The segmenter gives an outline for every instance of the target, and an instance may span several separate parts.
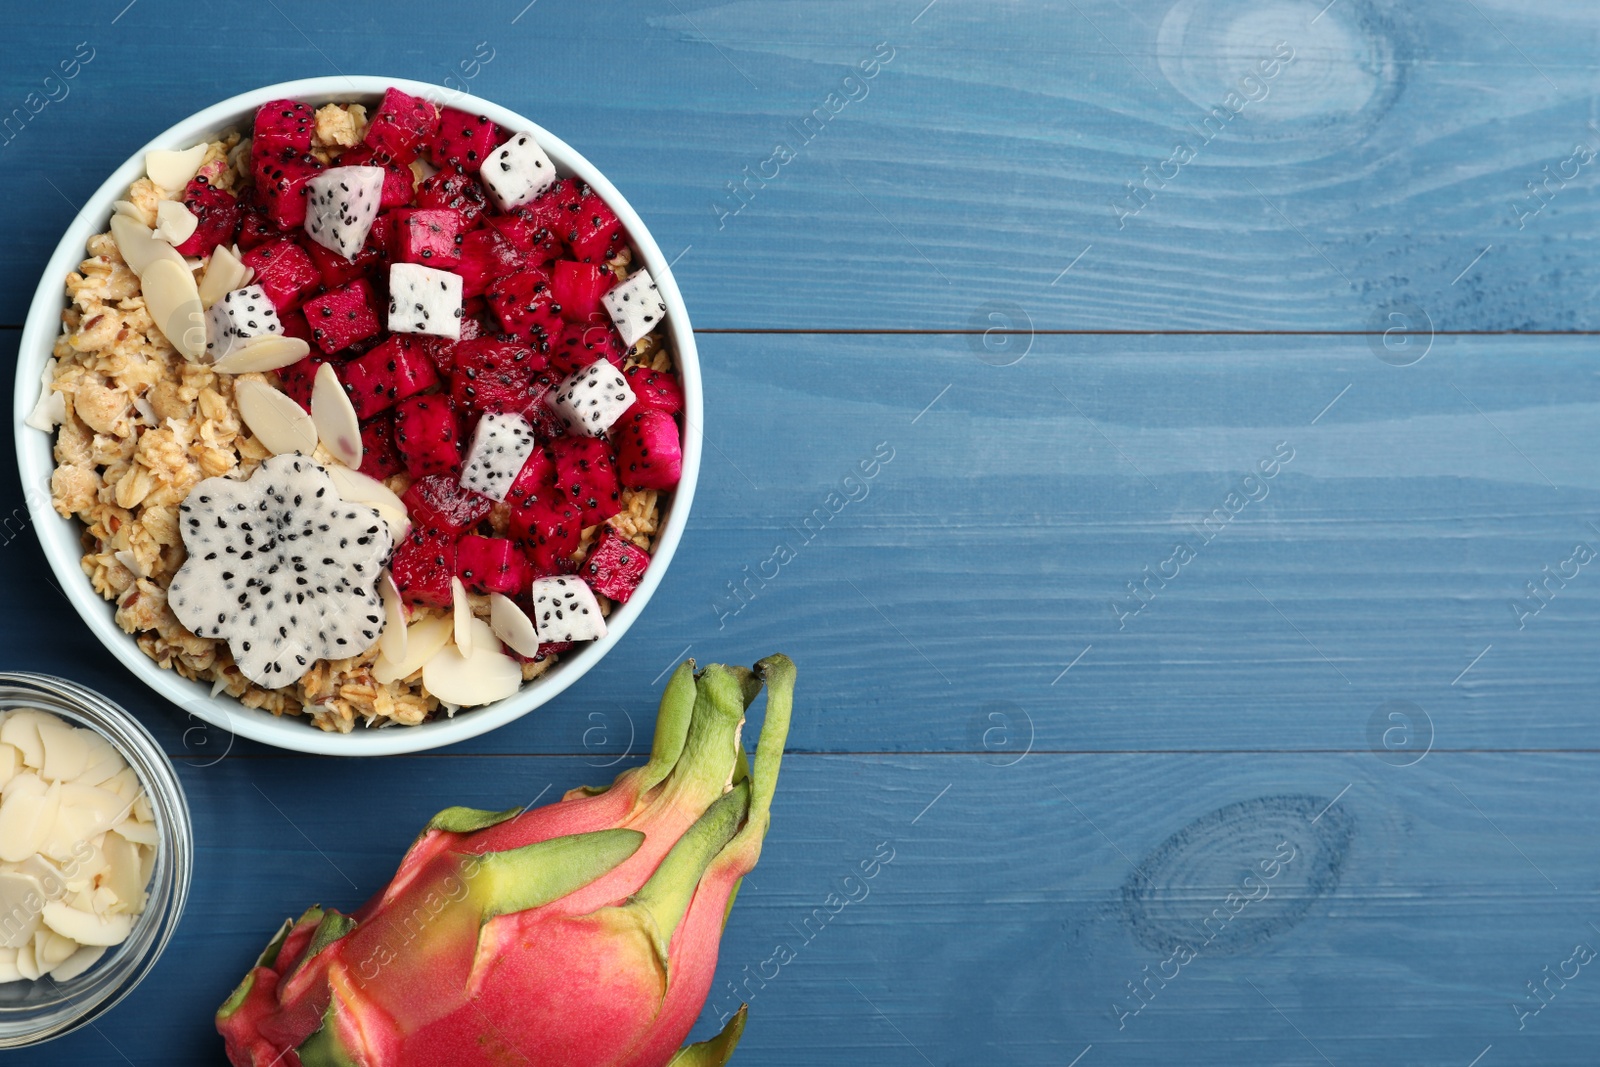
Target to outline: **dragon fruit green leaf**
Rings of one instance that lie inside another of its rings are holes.
[[[462,313],[462,279],[460,275],[410,263],[394,263],[390,269],[390,301],[387,327],[394,332],[426,334],[459,339]]]
[[[589,587],[580,577],[545,577],[534,581],[529,589],[533,608],[532,616],[541,644],[595,640],[606,635],[607,629],[597,601]]]
[[[556,180],[554,165],[531,133],[517,133],[489,154],[482,165],[479,177],[503,212],[531,201]]]
[[[389,528],[373,507],[342,502],[327,472],[299,454],[285,454],[264,460],[247,480],[213,477],[197,484],[179,507],[180,529],[188,557],[171,582],[167,600],[177,619],[197,635],[226,641],[242,674],[258,685],[273,689],[295,682],[317,659],[355,656],[376,643],[384,622],[376,583],[393,543]]]
[[[562,419],[573,432],[595,437],[603,435],[633,404],[636,398],[623,373],[609,361],[601,359],[577,371],[562,381],[549,397],[549,405]]]
[[[320,245],[353,261],[360,252],[378,214],[385,177],[384,168],[373,166],[342,166],[323,171],[307,180],[307,211],[304,224],[307,234]]]
[[[532,426],[520,415],[489,412],[480,418],[463,462],[460,485],[496,501],[504,501],[515,479],[536,446],[536,440]]]
[[[667,310],[654,282],[647,271],[639,270],[600,298],[625,343],[630,346],[646,335],[663,321]]]
[[[283,326],[275,307],[261,286],[252,284],[226,293],[211,306],[207,314],[207,331],[206,353],[214,361],[226,355],[246,339],[269,334],[284,334]]]

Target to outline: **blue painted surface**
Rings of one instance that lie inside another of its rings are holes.
[[[466,84],[545,123],[607,170],[653,227],[701,327],[755,331],[702,336],[711,444],[685,544],[646,615],[603,667],[524,721],[439,754],[371,762],[293,757],[221,735],[158,703],[100,650],[51,587],[31,533],[0,517],[1,627],[12,664],[61,672],[108,692],[138,713],[182,766],[200,837],[196,891],[175,943],[145,986],[94,1030],[6,1059],[19,1064],[221,1062],[208,1017],[279,920],[314,900],[349,907],[385,878],[418,824],[445,803],[500,806],[609,776],[643,751],[661,671],[683,655],[743,662],[782,648],[801,663],[801,698],[767,849],[729,925],[711,1014],[751,1000],[741,1063],[1272,1064],[1589,1064],[1600,1029],[1600,983],[1587,968],[1533,997],[1527,987],[1600,938],[1596,707],[1600,579],[1587,566],[1530,600],[1527,587],[1600,538],[1600,375],[1589,336],[1433,336],[1425,330],[1593,330],[1593,162],[1529,200],[1525,187],[1590,143],[1597,16],[1585,5],[1442,4],[1409,11],[1353,0],[1322,3],[867,3],[390,5],[326,25],[327,7],[287,1],[208,12],[160,0],[95,2],[83,10],[17,12],[0,49],[0,116],[87,38],[96,50],[70,88],[0,149],[13,184],[0,263],[0,356],[14,353],[23,300],[77,200],[149,135],[210,101],[263,82],[345,69],[442,80],[484,40],[496,53]],[[1296,54],[1122,226],[1110,204],[1281,40]],[[760,164],[883,41],[894,55],[736,215],[724,184]],[[979,329],[1157,331],[1149,336],[823,334],[817,330]],[[859,899],[829,914],[828,895],[886,843],[893,856]],[[866,485],[844,479],[874,452],[893,456]],[[4,463],[0,499],[21,503],[13,469]],[[781,541],[796,558],[757,578]]]

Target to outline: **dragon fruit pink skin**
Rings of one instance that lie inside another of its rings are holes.
[[[650,761],[624,773],[607,789],[576,788],[557,804],[524,812],[446,808],[425,827],[388,885],[351,916],[316,907],[283,928],[216,1016],[234,1067],[300,1062],[303,1067],[488,1067],[505,1063],[559,1064],[565,1067],[717,1067],[726,1063],[743,1027],[743,1009],[719,1037],[679,1052],[709,992],[725,916],[740,880],[759,859],[791,713],[794,667],[786,657],[773,655],[750,670],[710,664],[697,678],[690,660],[676,670],[661,703]],[[739,729],[764,680],[770,695],[752,767],[739,742]]]

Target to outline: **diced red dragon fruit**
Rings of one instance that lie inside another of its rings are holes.
[[[681,478],[682,458],[679,430],[672,416],[659,411],[645,410],[620,420],[609,431],[616,448],[621,483],[626,487],[662,490],[675,487]]]
[[[580,323],[568,323],[550,349],[551,364],[564,376],[604,358],[621,368],[628,349],[606,312],[599,312]]]
[[[514,245],[496,229],[484,228],[466,233],[463,237],[459,260],[453,271],[463,278],[463,297],[471,297],[482,294],[490,283],[517,270],[521,264],[521,258]]]
[[[542,396],[543,391],[535,376],[547,366],[547,358],[516,342],[485,338],[456,342],[450,378],[451,396],[459,406],[485,412],[523,413],[534,407]]]
[[[505,503],[514,511],[525,509],[542,500],[548,503],[557,497],[554,466],[545,449],[536,448],[525,462],[507,494]]]
[[[456,574],[468,589],[483,593],[515,594],[524,583],[525,560],[514,541],[506,538],[467,534],[457,542]]]
[[[580,574],[595,592],[621,603],[627,602],[642,579],[651,560],[650,555],[611,527],[606,525],[580,568]]]
[[[565,260],[557,260],[550,271],[552,293],[563,318],[569,322],[583,322],[604,309],[600,298],[616,283],[616,275],[594,263]]]
[[[552,296],[549,275],[540,268],[528,266],[492,281],[485,290],[485,298],[507,332],[523,338],[530,338],[537,334],[547,341],[558,336],[563,324]]]
[[[338,373],[359,419],[364,420],[438,384],[439,378],[422,345],[413,336],[391,335],[371,351],[344,364]]]
[[[277,371],[282,391],[308,412],[316,374],[322,364],[331,361],[325,355],[313,352],[298,362]]]
[[[625,239],[626,233],[620,221],[614,212],[596,192],[590,190],[581,198],[572,228],[561,235],[577,259],[600,262],[610,258]]]
[[[518,210],[518,215],[525,215],[541,226],[549,229],[556,237],[564,242],[568,234],[574,231],[584,195],[588,192],[588,185],[570,178],[563,178],[558,180],[531,202]]]
[[[571,557],[580,543],[583,523],[580,509],[556,492],[548,500],[542,497],[510,513],[509,531],[520,543],[533,568],[531,577],[571,573],[574,567]]]
[[[444,108],[441,113],[439,127],[429,147],[430,159],[439,168],[450,168],[467,173],[476,173],[488,155],[500,141],[500,132],[497,126],[485,116],[472,114],[452,108]]]
[[[258,157],[292,155],[299,155],[309,151],[315,123],[315,112],[310,106],[295,100],[282,99],[266,102],[257,111],[252,134],[252,155]]]
[[[209,255],[217,245],[231,246],[238,231],[241,211],[237,200],[231,193],[214,188],[207,179],[198,176],[188,183],[183,195],[183,203],[197,219],[197,225],[190,237],[176,247],[179,253],[186,256]]]
[[[415,197],[415,206],[419,208],[449,208],[461,211],[468,223],[473,225],[488,209],[487,194],[481,185],[469,175],[450,170],[446,170],[430,176],[418,186]]]
[[[247,251],[285,235],[266,216],[264,209],[258,206],[251,209],[242,211],[237,240],[242,251]]]
[[[245,251],[241,258],[243,264],[255,270],[254,283],[260,285],[281,315],[285,311],[299,306],[304,297],[321,285],[321,277],[306,250],[290,238],[278,238]]]
[[[397,228],[392,240],[395,259],[404,262],[418,263],[443,270],[451,269],[460,262],[463,234],[466,227],[465,217],[460,210],[448,208],[397,209],[393,214]]]
[[[363,421],[361,428],[361,437],[363,448],[360,472],[376,479],[383,480],[404,470],[404,463],[395,444],[392,416],[386,413]]]
[[[604,521],[621,510],[618,475],[610,446],[599,438],[563,436],[549,443],[549,449],[555,472],[556,485],[569,501],[577,505],[582,513],[584,525],[592,525]]]
[[[625,371],[625,376],[636,397],[635,409],[624,415],[625,420],[637,410],[648,409],[674,414],[684,408],[684,396],[681,383],[672,372],[654,370],[641,366],[635,366]]]
[[[440,122],[439,109],[431,102],[389,86],[378,109],[371,118],[363,138],[365,145],[402,165],[410,163],[434,138]]]
[[[399,403],[395,411],[395,441],[412,478],[421,478],[432,474],[458,473],[461,466],[461,433],[456,413],[446,397],[440,395],[414,396]]]
[[[401,496],[414,523],[432,527],[458,534],[476,524],[489,513],[493,503],[488,498],[461,487],[458,479],[448,474],[435,474],[415,480]]]
[[[405,601],[410,604],[424,604],[447,609],[452,603],[452,581],[456,572],[456,546],[453,534],[414,522],[412,530],[396,548],[389,564],[390,571]]]
[[[369,246],[363,248],[353,261],[317,242],[307,240],[303,245],[320,274],[323,286],[332,289],[368,274],[376,268],[379,258],[377,251]]]
[[[527,216],[520,214],[489,216],[484,220],[509,240],[521,255],[534,265],[544,266],[561,256],[565,248],[554,232]]]
[[[278,313],[285,337],[293,337],[304,341],[310,346],[313,342],[312,335],[303,313],[300,309],[292,309]],[[324,358],[319,354],[312,357],[320,360]]]
[[[341,287],[306,301],[303,308],[315,342],[322,350],[331,354],[378,334],[382,328],[376,307],[377,299],[369,282],[363,278],[358,278]]]
[[[358,145],[344,152],[339,158],[340,166],[375,166],[384,170],[385,176],[380,195],[380,209],[409,205],[414,195],[415,175],[407,163],[397,161],[388,154],[375,151],[366,145]]]
[[[283,231],[294,231],[304,224],[307,211],[307,181],[325,168],[323,164],[313,156],[307,154],[288,158],[267,157],[255,162],[253,172],[256,184],[256,193],[274,224]]]

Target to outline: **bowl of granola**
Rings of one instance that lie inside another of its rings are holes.
[[[549,701],[598,662],[643,611],[685,528],[701,456],[701,388],[692,328],[668,264],[639,217],[597,168],[544,128],[492,102],[417,82],[340,76],[271,85],[213,105],[162,133],[101,185],[62,239],[38,286],[21,339],[14,408],[19,462],[30,516],[61,587],[101,642],[146,684],[189,713],[250,739],[305,752],[376,755],[429,749],[487,732]]]

